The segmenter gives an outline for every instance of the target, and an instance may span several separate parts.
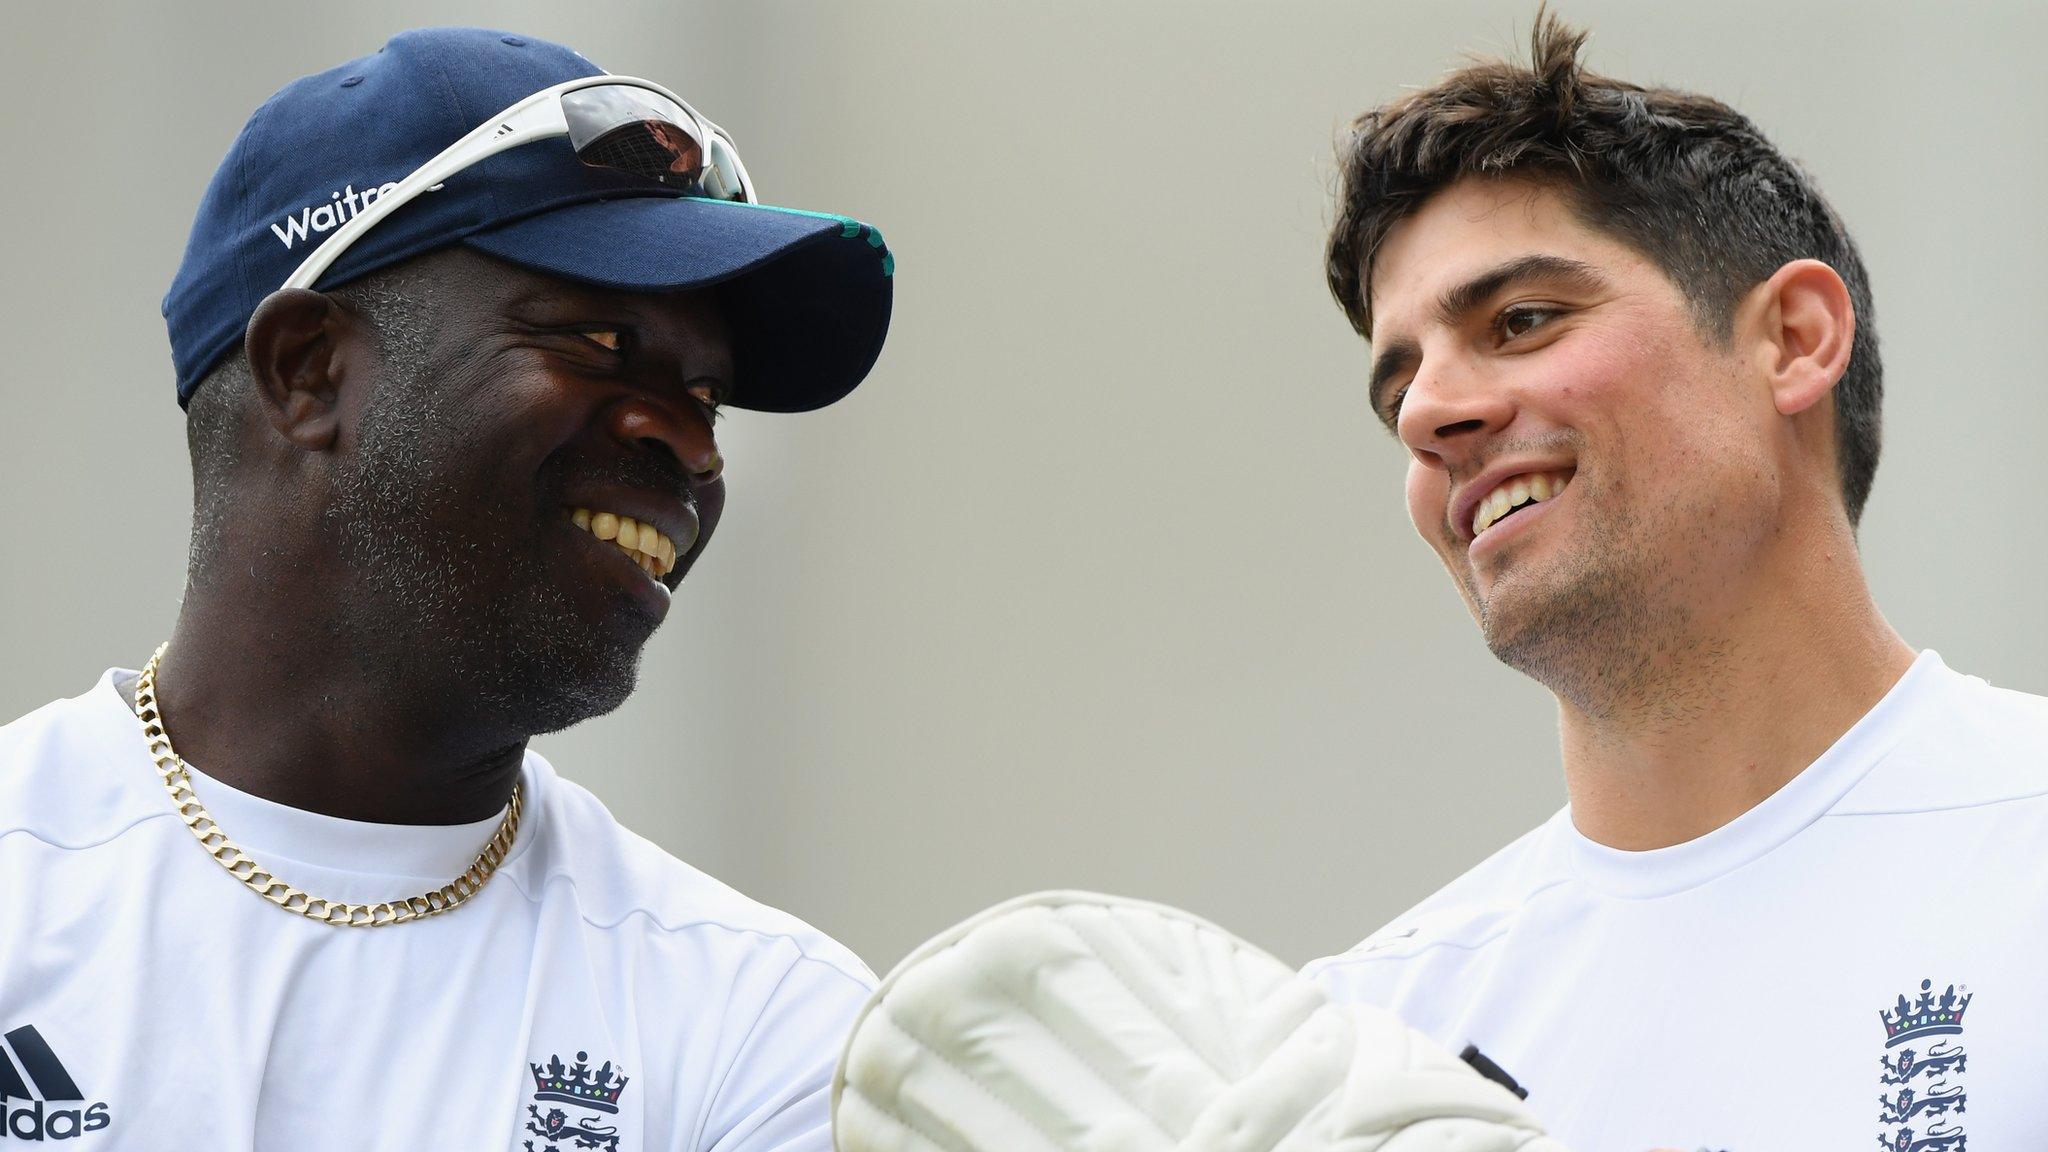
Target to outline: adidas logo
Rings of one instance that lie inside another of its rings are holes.
[[[24,1026],[5,1033],[0,1046],[0,1142],[10,1138],[30,1141],[65,1140],[110,1126],[109,1104],[101,1101],[86,1105],[84,1093],[34,1026]]]

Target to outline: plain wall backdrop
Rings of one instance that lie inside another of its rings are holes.
[[[1298,962],[1344,948],[1562,804],[1551,698],[1489,657],[1445,575],[1405,522],[1401,454],[1364,404],[1367,352],[1324,293],[1320,263],[1338,130],[1354,114],[1481,52],[1525,45],[1533,2],[1079,3],[218,3],[209,3],[13,6],[6,15],[0,297],[7,361],[0,382],[0,719],[84,690],[107,665],[137,666],[171,626],[182,584],[190,478],[159,305],[206,181],[250,111],[288,80],[370,51],[405,25],[472,22],[565,41],[611,70],[661,80],[733,131],[769,202],[848,213],[879,225],[898,258],[894,331],[877,369],[847,402],[803,417],[736,413],[724,427],[731,501],[722,528],[647,652],[639,694],[620,711],[537,743],[640,833],[753,896],[811,919],[883,970],[921,938],[981,906],[1029,889],[1074,885],[1181,903]],[[1595,68],[1729,99],[1811,168],[1860,241],[1874,279],[1889,387],[1885,455],[1861,538],[1877,596],[1908,640],[1998,684],[2048,692],[2039,454],[2048,401],[2042,370],[2047,9],[2036,4],[1566,2],[1561,14],[1592,29]]]

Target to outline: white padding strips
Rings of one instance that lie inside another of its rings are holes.
[[[1076,891],[1025,896],[983,912],[922,945],[892,971],[857,1019],[833,1085],[834,1138],[838,1152],[1563,1152],[1539,1128],[1520,1100],[1383,1011],[1332,1004],[1278,960],[1200,918],[1165,906]]]

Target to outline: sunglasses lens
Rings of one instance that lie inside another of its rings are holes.
[[[694,185],[704,173],[704,148],[687,126],[693,122],[688,113],[658,93],[633,86],[613,85],[578,89],[562,94],[561,103],[574,149],[583,162],[594,166],[618,169],[674,185]]]

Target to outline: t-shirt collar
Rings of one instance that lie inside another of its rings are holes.
[[[1661,849],[1633,852],[1605,846],[1586,837],[1571,823],[1569,807],[1558,816],[1574,873],[1589,886],[1619,897],[1644,898],[1667,895],[1695,887],[1763,856],[1822,817],[1858,784],[1902,739],[1915,719],[1954,674],[1949,672],[1936,652],[1923,651],[1880,701],[1816,760],[1769,797],[1729,823],[1693,840]]]
[[[194,791],[227,837],[267,868],[275,861],[292,861],[355,875],[430,880],[433,888],[449,882],[469,867],[502,820],[502,812],[480,821],[451,825],[399,825],[347,820],[284,805],[223,784],[188,762]],[[110,745],[123,764],[134,764],[148,784],[169,804],[135,717],[116,685],[134,680],[132,670],[111,669],[92,692],[94,709],[106,712],[103,728],[131,737]],[[526,781],[522,830],[511,854],[517,856],[531,838],[536,815],[531,754],[521,776]]]

